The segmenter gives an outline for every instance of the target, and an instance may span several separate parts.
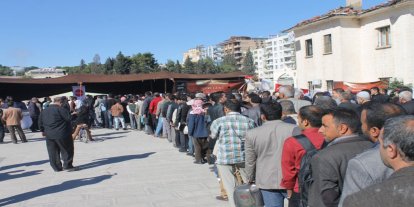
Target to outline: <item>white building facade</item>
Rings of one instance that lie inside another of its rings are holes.
[[[68,75],[64,69],[48,68],[43,68],[41,69],[37,69],[31,70],[25,73],[25,76],[37,79],[44,78],[56,78]]]
[[[405,84],[414,83],[414,0],[394,0],[367,10],[360,10],[349,7],[341,8],[315,19],[304,21],[289,30],[294,31],[296,39],[296,58],[298,86],[304,88],[327,90],[332,83],[338,81],[360,83],[373,82],[390,78],[395,78],[402,80]]]
[[[294,44],[295,42],[295,38],[293,32],[289,32],[291,33],[286,33],[272,36],[265,41],[265,47],[262,49],[254,50],[255,63],[257,67],[257,72],[260,78],[268,79],[271,80],[275,83],[282,84],[296,85],[296,61]],[[262,54],[263,56],[261,60],[258,56]]]
[[[217,65],[221,64],[223,60],[223,52],[222,47],[216,45],[213,45],[209,46],[202,48],[201,53],[201,57],[202,59],[211,58],[215,63]]]

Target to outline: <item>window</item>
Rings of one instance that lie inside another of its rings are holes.
[[[329,35],[324,35],[324,54],[331,54],[332,52],[332,43],[331,34],[327,34]]]
[[[313,48],[312,39],[309,39],[305,41],[306,52],[306,56],[308,57],[312,57],[313,55]]]
[[[391,45],[390,27],[391,26],[385,26],[387,27],[378,28],[378,46],[379,48],[384,47],[390,47]]]

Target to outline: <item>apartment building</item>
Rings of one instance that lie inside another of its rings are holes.
[[[243,59],[245,55],[249,49],[252,51],[256,49],[263,48],[265,44],[265,40],[268,38],[255,38],[244,36],[233,36],[219,44],[222,48],[223,52],[223,56],[228,55],[233,55],[237,61],[237,65],[240,69],[241,68],[243,61]]]
[[[402,80],[405,84],[414,83],[414,52],[413,48],[414,42],[414,0],[392,0],[368,9],[362,9],[362,0],[347,0],[347,7],[341,7],[319,16],[302,22],[286,31],[293,31],[296,38],[296,58],[298,85],[302,88],[328,90],[333,87],[333,82],[340,81],[358,83],[372,82],[392,78]]]
[[[183,59],[182,63],[184,63],[187,58],[191,58],[189,59],[193,62],[198,62],[201,58],[202,53],[202,49],[205,48],[201,45],[200,45],[190,49],[186,52],[185,51],[183,55]]]
[[[215,63],[217,65],[221,64],[223,60],[223,51],[221,47],[216,45],[210,45],[212,46],[203,47],[201,51],[201,58],[205,59],[207,58],[211,58]]]

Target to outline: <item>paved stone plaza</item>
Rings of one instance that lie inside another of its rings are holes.
[[[94,129],[92,133],[97,141],[90,143],[75,142],[75,154],[74,165],[80,167],[80,171],[70,172],[54,172],[49,164],[45,142],[40,133],[26,132],[29,143],[12,144],[7,133],[5,139],[6,143],[0,145],[0,206],[40,206],[44,207],[61,206],[81,207],[86,206],[133,206],[144,207],[149,206],[154,207],[209,206],[214,207],[227,206],[227,202],[214,199],[219,193],[219,186],[216,178],[209,165],[193,165],[193,158],[179,152],[165,139],[154,138],[138,131],[119,131],[104,129]]]

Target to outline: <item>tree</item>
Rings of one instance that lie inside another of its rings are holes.
[[[9,67],[1,65],[0,66],[0,75],[5,76],[13,76],[13,70]]]
[[[122,54],[120,51],[116,57],[115,62],[113,66],[113,69],[116,74],[129,74],[130,72],[130,67],[132,63],[130,59]]]
[[[97,73],[101,73],[103,72],[100,60],[100,58],[99,54],[95,54],[95,56],[93,58],[93,62],[89,64],[90,69],[91,73],[95,74]]]
[[[175,72],[178,73],[182,73],[182,69],[183,71],[182,66],[178,60],[177,59],[175,66]]]
[[[166,70],[169,72],[174,72],[176,71],[176,67],[174,66],[176,66],[174,61],[170,60],[168,60],[165,66],[166,66]]]
[[[157,62],[152,53],[139,53],[137,54],[132,56],[131,61],[132,61],[131,68],[131,73],[148,73],[155,72],[159,71],[159,66]]]
[[[394,77],[393,81],[390,82],[389,85],[388,89],[392,91],[396,89],[399,89],[412,88],[412,84],[404,84],[404,82],[395,78]]]
[[[215,64],[213,59],[209,57],[208,56],[205,60],[204,58],[204,65],[205,73],[208,74],[212,74],[216,73],[217,69],[217,66]]]
[[[253,55],[249,48],[243,60],[242,70],[244,73],[252,75],[255,74],[255,70],[256,70],[254,63]]]
[[[232,72],[237,70],[237,61],[232,54],[228,54],[223,57],[223,61],[219,68],[219,72]]]
[[[187,57],[184,63],[184,71],[182,72],[189,74],[193,74],[194,72],[194,64],[189,57]]]
[[[86,65],[84,59],[81,59],[80,63],[80,67],[79,65],[81,72],[85,70],[86,69]]]
[[[114,60],[112,58],[108,57],[105,62],[103,69],[104,74],[113,74],[114,72],[113,68],[114,64]]]

